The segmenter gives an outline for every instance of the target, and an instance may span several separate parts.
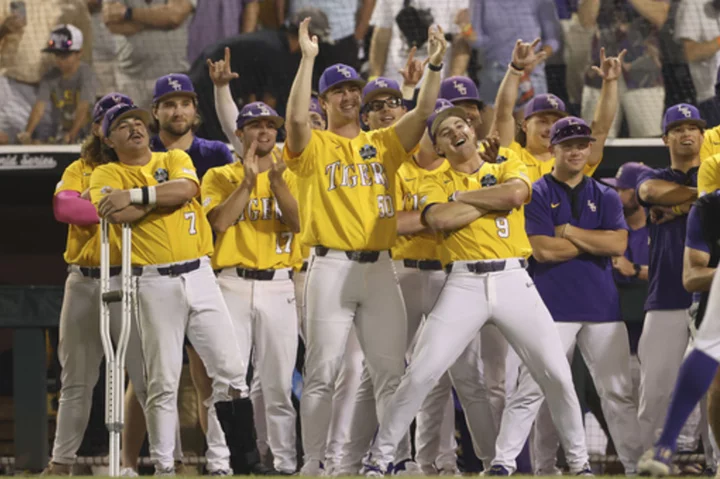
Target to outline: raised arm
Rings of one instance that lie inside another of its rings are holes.
[[[604,147],[618,108],[618,79],[622,73],[622,64],[627,51],[623,50],[619,53],[617,57],[606,57],[604,48],[600,49],[600,67],[594,66],[592,68],[595,73],[603,79],[601,91],[595,112],[591,128],[596,141],[592,143],[590,156],[588,160],[588,165],[593,166],[599,163],[602,159]]]
[[[233,98],[229,84],[233,79],[237,79],[239,75],[231,71],[231,53],[229,47],[225,47],[224,54],[224,59],[213,62],[208,58],[207,62],[209,75],[214,86],[214,101],[216,113],[223,131],[239,157],[243,156],[243,145],[239,138],[235,135],[236,123],[239,111]]]
[[[500,146],[507,147],[514,141],[516,129],[516,123],[513,115],[517,98],[520,81],[524,70],[543,61],[548,53],[536,50],[540,43],[539,37],[531,43],[526,43],[519,39],[517,40],[513,51],[511,63],[508,67],[504,78],[497,92],[494,111],[493,122],[489,130],[491,134],[496,130],[500,140]]]
[[[300,23],[298,35],[302,56],[289,96],[287,108],[286,128],[287,132],[286,143],[290,152],[294,154],[301,154],[311,139],[311,129],[308,122],[310,102],[312,91],[312,78],[314,62],[319,52],[317,35],[310,38],[309,29],[310,18],[306,18]]]
[[[642,202],[652,205],[667,206],[674,206],[693,201],[697,198],[697,188],[678,184],[673,182],[657,179],[650,179],[641,183],[637,190],[638,196]]]

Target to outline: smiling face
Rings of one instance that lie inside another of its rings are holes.
[[[195,102],[192,97],[185,95],[176,95],[164,99],[154,106],[153,115],[157,120],[159,125],[159,129],[177,137],[183,136],[191,130],[196,119],[197,111]]]
[[[123,153],[132,154],[149,148],[149,137],[146,124],[139,118],[130,116],[120,120],[114,125],[105,141],[121,158]]]
[[[591,151],[591,141],[584,138],[576,138],[554,145],[551,150],[555,158],[555,169],[565,176],[572,176],[583,172],[589,158]]]
[[[389,127],[396,123],[407,111],[400,97],[389,94],[379,94],[369,102],[362,116],[364,121],[368,126],[372,130]]]
[[[473,129],[464,118],[451,115],[444,119],[438,126],[435,133],[435,147],[438,154],[447,158],[451,163],[455,164],[469,157],[477,151],[477,138]]]
[[[358,121],[361,102],[361,89],[358,85],[352,84],[341,84],[332,88],[320,98],[321,105],[326,112],[331,123],[337,119],[341,122],[347,122],[353,120]]]
[[[664,142],[668,147],[672,156],[685,157],[694,157],[698,155],[703,141],[703,130],[697,125],[690,123],[684,123],[671,128],[663,138]]]
[[[554,113],[539,113],[532,116],[523,122],[522,130],[526,133],[527,140],[526,147],[533,151],[546,151],[550,146],[550,132],[552,125],[562,117]]]
[[[260,157],[265,156],[271,152],[275,146],[277,138],[277,129],[273,120],[261,118],[245,124],[241,130],[236,130],[236,134],[243,142],[244,150],[247,151],[250,147],[253,141],[257,141],[256,155]]]

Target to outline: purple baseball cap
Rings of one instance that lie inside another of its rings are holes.
[[[614,178],[601,178],[601,181],[616,189],[636,189],[640,176],[644,173],[653,169],[639,162],[629,162],[621,165]]]
[[[262,102],[252,102],[244,106],[239,113],[236,122],[237,129],[242,129],[247,124],[256,120],[263,119],[271,119],[278,130],[284,124],[284,120],[273,108]]]
[[[474,102],[480,110],[484,107],[484,103],[480,100],[478,90],[476,85],[470,78],[462,76],[454,76],[445,79],[441,83],[439,97],[447,100],[454,104],[465,101]]]
[[[192,82],[187,75],[174,73],[159,78],[155,84],[153,98],[153,103],[157,103],[170,96],[177,95],[185,95],[193,98],[197,98]]]
[[[436,101],[434,110],[427,121],[428,136],[434,145],[436,140],[435,135],[436,130],[445,119],[451,116],[456,116],[465,120],[466,116],[466,112],[462,108],[454,106],[451,102],[445,99],[438,99]]]
[[[113,92],[104,96],[94,105],[92,117],[93,117],[93,123],[95,123],[102,120],[108,110],[114,106],[121,104],[133,105],[134,103],[131,98],[121,93]]]
[[[551,145],[556,145],[572,139],[586,139],[590,141],[595,141],[595,139],[592,135],[592,131],[585,121],[577,117],[570,116],[561,119],[554,123],[550,130]]]
[[[318,113],[321,117],[325,118],[325,113],[322,108],[317,98],[313,96],[312,98],[311,96],[309,111],[312,112]]]
[[[698,109],[694,106],[686,103],[681,103],[669,107],[666,111],[663,118],[663,134],[666,136],[669,130],[681,124],[689,123],[697,125],[701,128],[705,128],[706,124],[705,120],[703,120]]]
[[[117,123],[122,120],[130,117],[137,118],[144,122],[146,126],[150,124],[152,118],[149,112],[134,105],[130,105],[121,103],[110,108],[106,113],[103,119],[102,128],[103,135],[107,137]]]
[[[367,83],[363,89],[362,94],[362,103],[364,107],[366,105],[377,96],[383,94],[390,94],[402,98],[402,93],[399,85],[397,81],[383,77],[379,77]]]
[[[339,63],[325,69],[320,78],[319,83],[319,93],[322,97],[330,88],[347,83],[357,85],[358,87],[363,88],[366,82],[364,81],[353,67]]]
[[[525,120],[529,119],[531,116],[542,113],[554,113],[561,117],[564,117],[568,116],[564,102],[559,98],[552,94],[540,94],[532,98],[526,105],[524,111],[524,116]]]

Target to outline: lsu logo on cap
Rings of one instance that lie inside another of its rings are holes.
[[[462,95],[466,95],[467,93],[467,89],[464,84],[461,83],[456,80],[453,80],[453,87]]]
[[[272,116],[272,114],[268,108],[263,104],[260,104],[257,106],[261,116]]]
[[[179,91],[182,90],[182,85],[175,79],[171,77],[169,78],[168,79],[168,83],[175,91]]]
[[[378,80],[375,82],[378,87],[384,88],[388,88],[390,86],[383,80]]]
[[[547,98],[548,103],[555,109],[559,109],[559,103],[555,97],[549,95]]]
[[[677,107],[677,109],[681,114],[687,118],[691,118],[692,114],[692,111],[684,105],[681,105]]]
[[[348,70],[346,66],[342,65],[336,67],[338,73],[342,74],[344,77],[349,78],[352,76],[352,73]]]

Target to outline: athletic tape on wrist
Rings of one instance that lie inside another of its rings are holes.
[[[156,205],[156,196],[157,198],[156,191],[156,186],[150,186],[148,189],[149,196],[147,205],[148,204],[152,206]]]
[[[143,193],[141,189],[142,188],[134,188],[129,190],[130,198],[130,203],[133,204],[143,204]]]

